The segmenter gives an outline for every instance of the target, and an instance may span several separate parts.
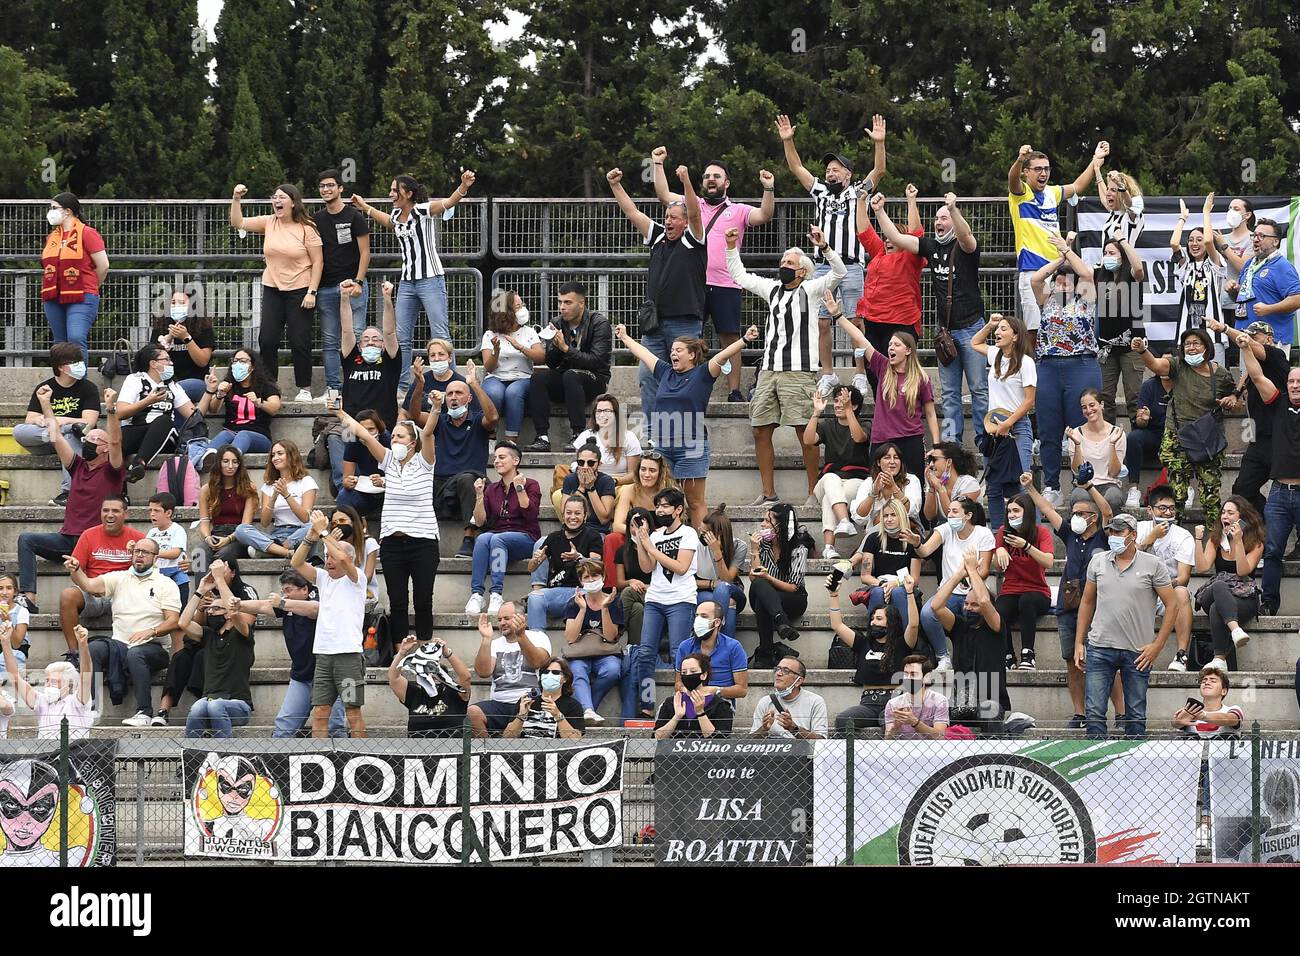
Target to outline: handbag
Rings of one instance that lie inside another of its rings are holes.
[[[620,631],[618,638],[612,643],[605,640],[598,631],[584,630],[574,643],[563,642],[561,646],[563,658],[567,660],[590,658],[612,655],[623,655],[626,646],[627,634],[625,629]]]
[[[1061,583],[1058,593],[1058,602],[1062,611],[1077,611],[1081,598],[1081,591],[1080,580],[1073,579]]]
[[[1217,582],[1222,581],[1228,583],[1231,594],[1236,598],[1247,600],[1256,597],[1257,587],[1253,578],[1243,577],[1232,572],[1220,571],[1211,579],[1203,584],[1197,591],[1194,599],[1199,603],[1202,594],[1207,591]]]
[[[1223,428],[1214,411],[1210,411],[1188,424],[1181,426],[1178,431],[1178,440],[1183,451],[1190,461],[1197,464],[1209,462],[1221,454],[1228,447]]]
[[[99,372],[104,381],[109,384],[117,377],[124,377],[132,373],[132,367],[130,353],[132,344],[126,339],[120,338],[114,341],[112,353],[101,361]]]
[[[827,669],[836,670],[851,670],[855,668],[856,664],[852,648],[836,634],[832,640],[828,653]]]
[[[956,265],[956,250],[955,246],[949,258],[949,273],[947,287],[947,305],[945,321],[936,331],[933,342],[936,358],[942,366],[946,367],[959,357],[955,341],[951,335],[949,328],[953,303],[953,284]]]

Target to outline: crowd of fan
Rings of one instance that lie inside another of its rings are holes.
[[[1173,633],[1172,671],[1200,665],[1206,708],[1180,708],[1172,724],[1208,736],[1240,727],[1241,709],[1222,706],[1231,662],[1256,616],[1277,613],[1284,549],[1300,518],[1300,372],[1289,365],[1300,278],[1279,251],[1283,228],[1233,199],[1224,232],[1214,230],[1210,195],[1194,228],[1184,206],[1171,242],[1182,304],[1176,341],[1163,357],[1149,351],[1144,329],[1143,196],[1134,177],[1106,167],[1106,142],[1072,184],[1051,185],[1049,158],[1025,145],[1007,172],[1020,282],[1016,315],[985,314],[978,242],[951,193],[926,231],[910,184],[905,229],[885,212],[886,124],[873,118],[874,168],[858,181],[850,158],[828,153],[820,179],[802,164],[787,117],[776,122],[788,166],[816,203],[809,250],[787,249],[774,279],[748,272],[740,254],[746,230],[772,220],[775,180],[762,170],[760,207],[730,201],[726,165],[708,164],[698,194],[684,165],[671,192],[663,146],[651,155],[662,223],[639,211],[614,168],[606,177],[620,208],[650,249],[637,336],[589,307],[582,284],[560,284],[553,321],[535,323],[517,292],[496,290],[477,357],[460,365],[450,340],[436,219],[473,185],[472,172],[442,201],[406,175],[392,181],[392,214],[342,196],[334,170],[320,175],[325,208],[312,220],[294,186],[279,187],[269,216],[243,217],[236,187],[230,226],[266,235],[260,350],[237,349],[223,377],[212,364],[212,325],[178,292],[121,388],[100,394],[86,382],[85,341],[68,323],[108,264],[67,193],[51,202],[51,258],[71,233],[88,252],[79,289],[43,289],[58,344],[15,439],[62,461],[65,520],[59,533],[21,535],[18,578],[0,576],[1,630],[8,673],[47,731],[65,714],[89,731],[91,667],[116,700],[134,684],[133,726],[158,725],[192,691],[187,733],[225,735],[250,720],[254,629],[259,614],[280,618],[292,668],[274,733],[364,734],[364,628],[379,595],[378,561],[396,650],[388,678],[414,733],[454,733],[466,719],[478,735],[580,737],[617,687],[624,721],[653,720],[657,736],[728,734],[751,668],[773,668],[773,692],[755,706],[751,734],[825,736],[830,719],[796,650],[816,543],[791,506],[775,496],[774,431],[790,426],[802,451],[809,511],[819,511],[836,662],[852,668],[862,701],[834,717],[838,731],[883,726],[888,737],[941,737],[960,726],[993,733],[1008,727],[1007,669],[1035,670],[1038,618],[1054,613],[1076,726],[1104,736],[1109,699],[1126,734],[1145,734],[1147,675]],[[725,375],[729,402],[748,402],[761,488],[759,525],[746,535],[709,498],[709,397]],[[433,633],[440,520],[454,522],[472,567],[466,614],[477,619],[481,643],[471,663]],[[59,600],[67,659],[48,665],[44,692],[22,682],[38,558],[64,561],[72,579]],[[148,534],[127,527],[124,491],[171,451],[182,451],[202,476],[196,539],[172,520],[185,472],[151,499]],[[270,428],[283,403],[274,372],[287,325],[300,402],[327,402],[314,460]],[[403,255],[399,284],[384,283],[382,327],[365,327],[370,219],[396,232]],[[1087,263],[1058,224],[1059,208],[1094,182],[1107,213],[1101,262]],[[561,402],[573,437],[545,497],[561,528],[542,535],[543,487],[521,472],[522,452],[551,452],[552,403]],[[1223,414],[1244,406],[1255,427],[1231,496],[1222,500]],[[610,384],[615,340],[638,360],[644,432],[638,437]],[[289,559],[277,591],[262,599],[239,576],[242,556]],[[939,392],[919,362],[924,274],[933,287]],[[326,395],[310,394],[310,336],[318,311],[325,343]],[[855,346],[852,385],[833,375],[832,340],[837,329]],[[532,580],[526,599],[506,599],[507,569],[524,560]],[[763,341],[752,392],[741,392],[742,348]],[[335,509],[327,518],[307,461],[329,469]],[[748,657],[737,640],[737,615],[751,608],[759,646]],[[745,292],[766,304],[765,327],[740,329]],[[654,681],[665,649],[677,679],[672,695],[657,702]],[[1208,614],[1212,648],[1200,655],[1191,628],[1195,607]],[[90,639],[80,622],[112,612],[113,637]],[[421,308],[433,331],[424,356],[410,357]],[[964,443],[963,382],[983,468]],[[849,598],[864,616],[847,623],[838,592],[857,576]],[[470,705],[471,676],[492,679],[488,699]],[[244,464],[248,453],[269,455],[260,486]],[[936,594],[919,592],[925,561],[936,562]],[[152,709],[150,678],[167,670],[160,709]],[[1048,585],[1058,538],[1065,553],[1058,586]],[[1205,516],[1192,532],[1180,524],[1195,499]],[[713,354],[701,337],[707,320],[723,345]],[[517,440],[528,415],[536,438],[522,450]],[[1073,488],[1061,490],[1061,457],[1068,458]],[[1127,431],[1116,416],[1118,388],[1124,388]],[[1142,470],[1160,475],[1144,494]]]

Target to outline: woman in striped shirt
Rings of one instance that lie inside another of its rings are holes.
[[[444,269],[437,251],[437,235],[441,214],[452,208],[466,196],[475,179],[474,171],[464,170],[458,187],[445,199],[429,200],[427,188],[409,175],[399,175],[391,183],[389,196],[394,212],[388,214],[376,209],[355,193],[352,199],[353,204],[382,225],[394,231],[403,258],[396,305],[397,327],[402,359],[399,382],[405,383],[411,362],[412,342],[421,306],[429,317],[432,338],[450,339],[447,292]]]
[[[391,447],[385,448],[376,437],[340,408],[334,411],[345,431],[354,435],[377,461],[383,474],[384,498],[380,538],[380,552],[389,602],[390,630],[399,642],[408,636],[408,600],[412,589],[415,612],[415,635],[421,642],[433,637],[433,594],[439,560],[438,523],[432,507],[435,449],[432,433],[439,416],[429,415],[421,431],[409,420],[398,422],[391,434]],[[358,565],[363,559],[362,552],[358,551]]]
[[[804,583],[806,563],[814,542],[803,526],[797,524],[793,506],[776,503],[770,507],[758,530],[751,535],[750,602],[755,614],[759,645],[750,663],[753,668],[773,667],[789,650],[782,650],[778,656],[773,640],[774,632],[784,642],[797,640],[800,634],[793,622],[801,618],[807,608],[808,598]]]

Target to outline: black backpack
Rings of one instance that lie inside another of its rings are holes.
[[[363,623],[364,636],[363,643],[364,664],[368,667],[386,667],[390,665],[395,653],[390,627],[388,614],[377,610],[367,615]]]

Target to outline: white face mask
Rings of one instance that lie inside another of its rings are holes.
[[[1234,209],[1230,209],[1226,215],[1226,224],[1230,229],[1234,229],[1243,222],[1241,213]]]
[[[602,580],[597,579],[592,581],[582,582],[581,586],[584,591],[589,594],[593,594],[602,591],[604,586]]]
[[[1088,525],[1088,519],[1080,515],[1076,515],[1071,518],[1070,525],[1071,530],[1077,535],[1081,535],[1085,533]]]
[[[66,214],[66,210],[59,208],[52,208],[47,211],[46,218],[50,226],[56,227],[61,225]]]
[[[40,692],[47,703],[52,704],[60,700],[63,695],[62,689],[58,686],[46,684],[40,688]]]
[[[515,312],[517,324],[521,326],[527,325],[530,319],[530,314],[527,308],[521,308]]]
[[[408,456],[411,446],[407,444],[393,443],[391,446],[391,451],[396,461],[401,462]]]

